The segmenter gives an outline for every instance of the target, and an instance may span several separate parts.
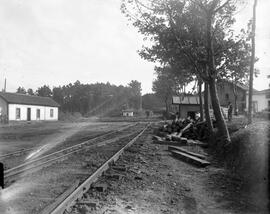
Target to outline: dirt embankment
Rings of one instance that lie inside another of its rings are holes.
[[[269,194],[269,173],[268,175],[269,167],[269,155],[270,133],[270,121],[257,121],[252,124],[233,133],[232,136],[232,143],[226,150],[224,158],[225,167],[231,171],[231,175],[236,179],[241,180],[242,183],[241,188],[243,193],[250,196],[249,199],[251,203],[254,203],[261,207],[266,207],[268,202],[269,197],[268,192]]]

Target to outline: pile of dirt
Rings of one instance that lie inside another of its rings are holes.
[[[247,192],[252,194],[256,198],[260,197],[260,200],[256,200],[256,203],[267,203],[268,195],[268,171],[269,153],[270,131],[270,121],[259,121],[261,122],[256,122],[232,134],[232,144],[226,149],[224,161],[227,168],[231,170],[232,174],[239,178],[243,181],[243,189]]]

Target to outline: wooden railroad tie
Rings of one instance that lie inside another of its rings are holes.
[[[189,163],[191,163],[197,166],[201,167],[205,167],[211,164],[207,161],[192,155],[184,152],[182,152],[178,150],[173,150],[172,148],[171,152],[174,157],[175,155],[175,157],[185,161]]]

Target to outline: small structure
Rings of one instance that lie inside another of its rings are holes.
[[[51,121],[58,120],[58,112],[60,105],[52,99],[48,97],[44,97],[28,95],[16,93],[0,92],[0,117],[3,122],[3,117],[6,122],[13,121]]]
[[[266,90],[257,91],[253,91],[252,102],[252,107],[253,113],[261,112],[265,110],[266,111],[270,111],[270,89],[264,89]],[[247,95],[247,101],[246,101],[248,104],[248,97]]]
[[[133,117],[134,115],[134,110],[132,109],[125,109],[127,110],[122,110],[122,115],[125,117]]]
[[[174,109],[178,106],[179,117],[186,117],[190,116],[191,118],[195,119],[196,113],[201,111],[200,110],[199,96],[195,95],[187,95],[185,96],[173,96],[172,99],[172,104],[175,106],[173,111],[173,112],[177,112],[177,109]]]

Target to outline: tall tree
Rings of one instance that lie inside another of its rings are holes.
[[[222,114],[217,94],[216,81],[221,72],[224,68],[227,62],[225,57],[229,54],[227,50],[237,42],[231,32],[231,27],[234,22],[233,13],[235,10],[235,6],[231,0],[214,0],[210,1],[200,0],[195,1],[191,0],[180,1],[178,0],[170,0],[148,1],[147,5],[138,0],[123,0],[122,10],[133,22],[134,26],[139,28],[139,31],[151,40],[152,47],[144,47],[141,56],[149,60],[163,62],[179,61],[184,59],[187,65],[193,68],[193,73],[209,85],[209,89],[213,108],[220,136],[222,137],[224,143],[230,142],[230,138],[226,124]]]
[[[157,74],[157,78],[153,81],[152,89],[160,99],[164,102],[166,109],[166,114],[168,115],[169,108],[169,104],[171,103],[172,96],[175,95],[179,94],[180,90],[183,89],[183,84],[182,86],[178,78],[173,74],[173,70],[171,66],[166,66],[164,67],[156,67],[155,69]]]
[[[131,96],[130,100],[130,104],[133,108],[140,109],[142,108],[142,104],[141,89],[142,91],[141,87],[141,83],[136,80],[132,80],[128,85],[129,89],[130,87]]]
[[[27,90],[27,94],[30,95],[34,95],[34,92],[32,88],[30,88]]]
[[[25,94],[26,94],[26,91],[24,87],[18,87],[18,90],[17,88],[16,93]]]
[[[50,97],[52,96],[52,92],[49,86],[45,85],[43,86],[38,88],[36,92],[37,95],[40,96],[46,97]]]

